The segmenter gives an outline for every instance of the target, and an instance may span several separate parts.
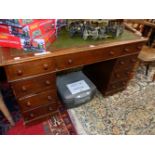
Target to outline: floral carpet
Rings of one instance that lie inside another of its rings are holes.
[[[18,107],[15,103],[14,99],[11,94],[8,90],[7,86],[4,87],[4,98],[9,105],[10,110],[16,123],[16,127],[10,127],[9,123],[0,115],[0,134],[54,134],[52,135],[61,134],[73,134],[94,135],[98,134],[103,135],[129,135],[146,135],[155,134],[155,82],[152,82],[153,73],[155,73],[155,63],[150,68],[149,75],[145,77],[145,67],[146,66],[142,65],[138,68],[137,73],[134,78],[130,82],[126,90],[109,97],[103,97],[99,91],[97,93],[93,100],[77,108],[71,109],[67,112],[63,107],[59,113],[47,121],[32,127],[28,128],[24,128],[21,118]]]
[[[42,122],[38,124],[27,127],[23,125],[23,121],[22,118],[18,121],[14,127],[10,127],[10,129],[4,134],[11,135],[75,135],[77,134],[75,129],[66,110],[64,107],[62,107],[58,110],[60,111],[54,114],[56,115],[51,116],[47,121]]]
[[[100,92],[97,92],[96,96],[89,102],[77,108],[72,109],[68,110],[73,123],[77,130],[78,134],[83,134],[94,135],[98,134],[105,135],[143,135],[147,134],[148,135],[155,135],[155,82],[152,82],[152,76],[155,71],[155,63],[150,68],[149,74],[147,77],[145,74],[145,68],[144,64],[139,67],[135,76],[130,82],[126,90],[123,91],[112,96],[107,97],[103,97]]]

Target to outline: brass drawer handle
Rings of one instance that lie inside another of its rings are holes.
[[[125,86],[126,84],[126,82],[122,82],[122,85]]]
[[[128,75],[130,75],[130,72],[128,71],[125,73]]]
[[[17,76],[18,74],[19,76],[23,74],[22,70],[19,69],[17,72]]]
[[[113,56],[115,54],[112,50],[111,52],[110,50],[109,55]]]
[[[116,74],[116,77],[119,78],[120,78],[120,74]]]
[[[30,117],[33,118],[34,118],[35,115],[32,113],[30,113]]]
[[[31,106],[31,102],[29,100],[26,104],[27,107],[30,107]]]
[[[48,68],[48,64],[43,64],[44,71],[45,70],[49,69]]]
[[[24,86],[22,86],[22,90],[23,92],[27,91],[26,87]]]
[[[139,46],[137,48],[138,50],[142,50],[140,49],[143,47]]]
[[[123,65],[126,63],[124,61],[120,61],[120,64]]]
[[[71,60],[70,58],[68,61],[68,64],[72,64],[73,62],[72,58]]]
[[[46,80],[45,83],[46,85],[50,85],[52,83],[48,80]]]
[[[129,52],[129,49],[127,48],[124,49],[125,52]]]
[[[112,85],[112,88],[115,89],[116,87],[116,85]]]
[[[131,62],[135,63],[133,62],[136,62],[136,59],[132,58],[131,61]]]
[[[48,108],[49,111],[52,111],[53,109],[50,105]]]
[[[52,99],[52,97],[51,96],[47,96],[47,99],[51,101]]]

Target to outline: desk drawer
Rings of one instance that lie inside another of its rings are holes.
[[[128,82],[128,79],[126,79],[113,83],[109,84],[107,91],[112,91],[121,89],[126,87]]]
[[[133,68],[138,59],[137,56],[139,55],[135,54],[133,55],[127,56],[119,58],[118,58],[114,68],[115,72],[117,71],[124,70],[129,68]]]
[[[107,91],[103,94],[106,96],[113,95],[114,94],[122,91],[125,90],[125,87],[121,87],[117,89],[113,89],[109,91]]]
[[[54,61],[50,58],[45,58],[47,59],[41,59],[27,62],[11,65],[6,66],[5,68],[6,74],[7,72],[7,77],[9,81],[24,78],[22,77],[26,77],[39,74],[51,72],[55,70],[55,65]]]
[[[119,57],[125,55],[131,54],[140,51],[141,46],[133,45],[134,46],[126,45],[121,45],[117,46],[111,47],[95,50],[91,50],[77,53],[75,53],[64,55],[59,56],[55,58],[56,60],[56,66],[58,70],[62,70],[66,68],[70,68],[78,66],[81,66],[94,63]]]
[[[110,83],[114,83],[118,81],[120,81],[124,79],[130,79],[130,77],[135,73],[131,70],[133,69],[129,69],[127,70],[123,70],[119,72],[113,72],[111,78],[110,79]]]
[[[121,55],[121,50],[120,48],[122,47],[117,47],[115,48],[108,48],[96,50],[87,51],[83,52],[76,53],[68,55],[64,55],[60,57],[57,57],[56,59],[56,63],[58,70],[61,70],[66,68],[70,68],[78,66],[81,66],[94,63],[99,62],[117,57]]]
[[[48,105],[40,107],[30,111],[26,112],[23,113],[24,119],[25,121],[29,121],[37,118],[38,117],[42,117],[40,116],[46,115],[50,113],[52,114],[54,112],[58,110],[58,107],[51,104],[48,104]]]
[[[56,90],[49,90],[38,94],[34,94],[33,96],[25,98],[26,99],[19,99],[18,102],[22,111],[25,111],[33,109],[46,104],[50,104],[57,105],[57,95]]]
[[[140,43],[135,43],[133,44],[129,45],[131,44],[123,45],[122,55],[124,55],[136,53],[140,52],[142,48],[142,44]]]
[[[15,95],[17,98],[26,96],[27,95],[28,95],[41,92],[41,91],[49,89],[56,89],[56,76],[53,72],[53,74],[49,74],[41,76],[35,77],[36,78],[31,78],[23,80],[12,82],[12,85]]]

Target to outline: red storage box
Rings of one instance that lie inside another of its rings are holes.
[[[10,33],[10,26],[4,25],[0,25],[0,33]]]
[[[0,19],[0,24],[4,24],[16,27],[20,27],[21,28],[26,25],[32,23],[34,23],[42,20],[38,19]]]

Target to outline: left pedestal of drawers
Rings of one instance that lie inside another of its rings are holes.
[[[46,59],[42,59],[24,62],[6,66],[5,65],[5,69],[8,80],[11,84],[14,94],[17,100],[20,107],[24,122],[25,125],[32,125],[38,123],[47,119],[53,114],[58,111],[59,106],[58,102],[56,84],[56,80],[55,65],[54,61],[50,58],[44,58]]]

